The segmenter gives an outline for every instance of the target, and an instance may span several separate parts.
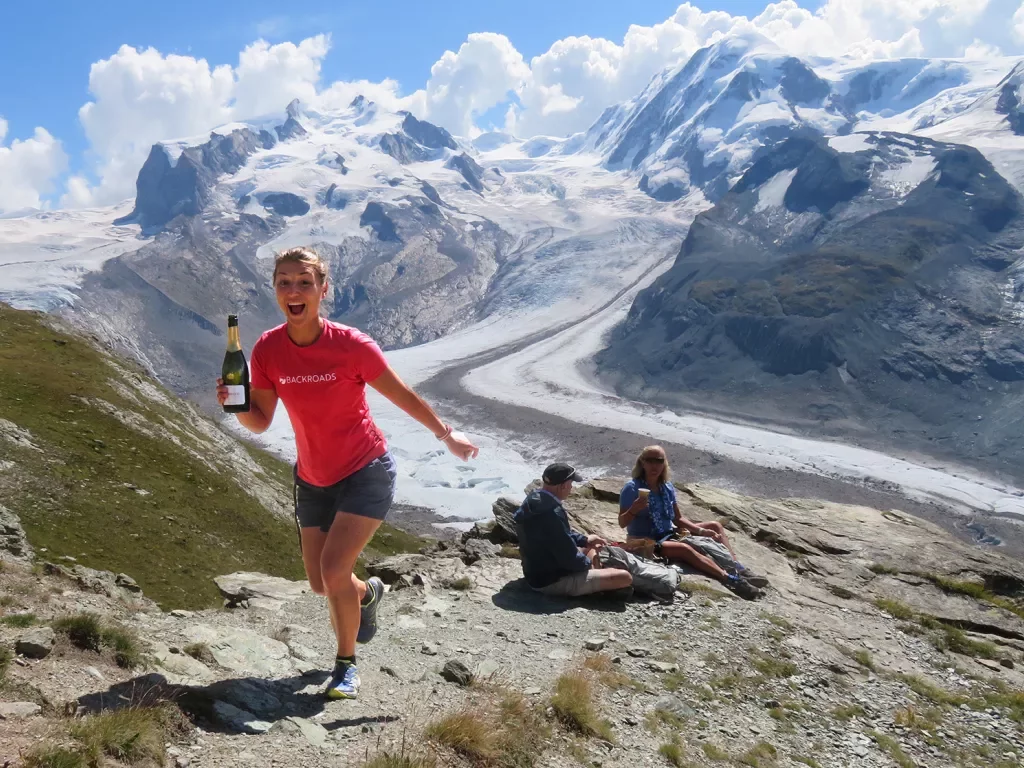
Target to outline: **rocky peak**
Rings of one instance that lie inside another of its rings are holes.
[[[443,128],[418,119],[410,113],[406,113],[401,127],[403,132],[415,141],[425,147],[433,149],[457,149],[457,144],[449,132]]]

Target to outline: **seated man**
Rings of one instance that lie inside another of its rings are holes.
[[[571,530],[566,513],[561,503],[571,494],[573,481],[581,481],[583,477],[572,467],[561,462],[547,466],[542,476],[543,487],[530,493],[514,515],[524,576],[528,584],[534,589],[548,595],[575,597],[596,593],[631,588],[632,576],[627,570],[601,569],[598,552],[607,542],[595,535],[588,536]]]

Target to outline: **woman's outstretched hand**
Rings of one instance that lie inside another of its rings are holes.
[[[453,430],[443,442],[451,453],[464,461],[468,461],[471,458],[475,458],[479,452],[479,448],[470,441],[463,433],[454,431]]]

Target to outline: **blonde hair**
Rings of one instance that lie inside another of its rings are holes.
[[[308,265],[312,268],[320,284],[325,283],[327,276],[327,266],[314,249],[305,246],[291,247],[276,254],[272,279],[276,281],[276,275],[281,265],[285,263],[291,263]]]
[[[657,445],[650,445],[643,448],[637,458],[631,473],[632,479],[637,479],[645,477],[646,473],[642,459],[647,452],[653,450],[661,451],[665,458],[661,472],[658,478],[658,483],[667,484],[671,478],[671,469],[667,458],[667,454],[661,446]]]

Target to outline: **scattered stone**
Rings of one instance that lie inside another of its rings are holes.
[[[194,616],[194,612],[182,609],[175,609],[169,612],[171,616],[177,618],[189,618]]]
[[[607,643],[607,639],[597,638],[593,638],[585,641],[584,646],[586,650],[597,652],[603,650]]]
[[[297,717],[288,717],[287,720],[294,724],[311,746],[318,747],[323,747],[326,742],[328,735],[328,731],[321,725],[305,718]]]
[[[465,687],[469,686],[473,679],[473,675],[468,666],[461,661],[453,659],[446,662],[440,673],[446,681]]]
[[[439,649],[437,645],[433,643],[424,643],[421,648],[421,653],[425,655],[433,656],[439,654]]]
[[[119,587],[133,593],[141,593],[142,589],[133,578],[123,573],[118,573],[115,578],[115,584]]]
[[[524,695],[531,696],[539,695],[541,693],[541,689],[538,687],[529,687],[524,690]]]
[[[293,656],[304,661],[312,662],[317,660],[321,656],[318,652],[302,644],[289,639],[286,643],[286,645]]]
[[[41,712],[41,706],[31,702],[0,702],[0,720],[11,719],[18,719],[33,716]]]
[[[678,672],[679,668],[678,664],[661,661],[649,661],[647,664],[650,669],[656,672],[665,673],[671,673]]]
[[[92,666],[86,666],[84,669],[85,672],[96,679],[103,682],[106,678],[96,667]]]
[[[401,679],[400,675],[391,667],[383,664],[380,668],[381,672],[390,676],[397,679]]]
[[[471,565],[483,559],[497,556],[501,550],[501,546],[479,538],[469,539],[469,540],[463,544],[463,553],[462,560],[467,565]]]
[[[623,723],[630,726],[636,726],[640,723],[636,718],[630,715],[626,715],[623,719]]]
[[[295,581],[253,572],[237,572],[231,574],[215,577],[214,581],[226,601],[228,607],[246,606],[277,612],[287,603],[294,601],[310,590],[306,582]]]
[[[15,647],[17,653],[30,658],[40,659],[46,657],[51,651],[55,642],[55,634],[53,629],[49,627],[37,627],[29,630],[18,637]]]
[[[768,709],[777,709],[781,708],[781,704],[778,700],[774,699],[769,699],[764,702],[764,706]]]
[[[572,658],[573,654],[568,648],[556,647],[547,654],[547,658],[551,660],[568,660]]]
[[[999,660],[999,664],[1003,667],[1011,670],[1015,668],[1015,665],[1012,659],[1005,657]]]
[[[636,647],[627,649],[627,654],[632,657],[637,658],[641,658],[649,656],[651,652],[650,649],[643,647]]]
[[[697,713],[694,709],[677,697],[669,695],[665,695],[657,699],[654,706],[655,710],[665,712],[680,718],[693,718],[697,717]]]
[[[489,659],[485,659],[476,666],[474,673],[474,678],[486,680],[490,678],[498,672],[501,666],[496,661]]]
[[[0,551],[4,551],[14,558],[27,562],[31,561],[33,552],[18,516],[0,504]],[[0,438],[4,437],[2,425],[9,425],[17,430],[17,426],[10,422],[4,421],[0,426]]]

